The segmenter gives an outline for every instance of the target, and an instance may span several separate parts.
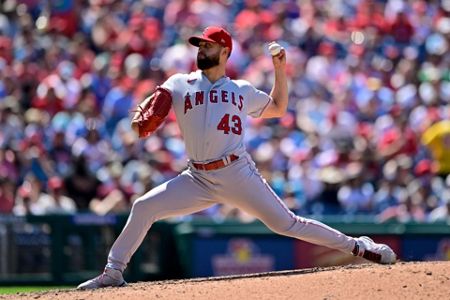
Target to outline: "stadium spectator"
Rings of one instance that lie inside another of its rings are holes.
[[[14,196],[15,190],[14,182],[11,180],[4,178],[0,178],[0,214],[8,214],[12,213],[15,202]]]
[[[427,129],[425,131],[422,136],[422,141],[425,146],[429,149],[432,154],[433,158],[438,162],[438,173],[444,176],[450,174],[450,150],[449,146],[450,140],[450,120],[444,120],[436,123]]]
[[[73,157],[73,168],[70,173],[66,176],[64,180],[64,184],[68,192],[68,196],[74,200],[78,210],[84,210],[88,209],[90,201],[95,198],[98,194],[98,189],[101,183],[99,179],[91,172],[86,158],[82,155],[77,157]]]
[[[34,215],[43,215],[45,212],[44,207],[39,202],[39,198],[43,191],[43,183],[36,176],[29,172],[26,176],[22,185],[18,189],[15,204],[13,210],[14,214],[19,216]]]
[[[43,214],[72,214],[76,212],[76,206],[74,201],[70,198],[65,195],[63,183],[62,179],[58,177],[51,177],[47,183],[47,187],[48,193],[42,193],[38,200],[38,205],[42,207],[43,211]]]

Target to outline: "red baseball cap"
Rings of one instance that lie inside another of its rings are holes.
[[[202,36],[193,36],[188,39],[189,43],[197,47],[199,47],[199,43],[202,41],[213,42],[220,44],[221,46],[230,48],[230,54],[232,50],[232,39],[230,33],[228,32],[224,29],[220,27],[213,26],[209,26],[211,27],[208,27],[203,31]]]
[[[54,176],[56,177],[51,177],[48,181],[48,187],[52,189],[58,189],[62,187],[63,186],[63,182],[61,178]]]
[[[419,176],[427,174],[427,173],[430,174],[434,173],[435,167],[434,169],[434,164],[431,160],[427,159],[423,159],[419,161],[415,167],[414,170],[417,176]]]

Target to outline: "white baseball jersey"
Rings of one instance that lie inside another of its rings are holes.
[[[232,80],[227,77],[223,77],[214,83],[210,82],[201,70],[187,74],[177,74],[170,77],[162,86],[170,91],[172,95],[174,111],[186,144],[186,151],[190,159],[196,161],[206,161],[215,160],[230,154],[242,154],[245,150],[244,141],[244,126],[247,115],[258,118],[271,101],[271,97],[266,93],[256,89],[249,82],[242,80]]]

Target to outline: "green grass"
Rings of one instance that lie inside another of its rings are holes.
[[[0,287],[0,294],[11,294],[22,293],[35,292],[39,292],[58,289],[57,290],[73,288],[74,287],[66,286],[13,286],[9,287]]]

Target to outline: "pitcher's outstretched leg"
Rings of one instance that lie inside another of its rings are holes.
[[[125,226],[121,233],[114,243],[109,253],[107,265],[103,274],[95,278],[80,284],[78,288],[83,289],[91,289],[109,286],[121,286],[124,282],[122,274],[133,255],[142,242],[148,231],[154,222],[158,220],[173,216],[189,214],[208,208],[215,203],[210,200],[212,198],[209,192],[195,180],[189,171],[186,171],[177,177],[155,188],[136,200],[133,205],[132,209]]]
[[[231,192],[223,197],[228,197],[227,203],[231,204],[258,218],[273,231],[279,234],[296,238],[304,241],[334,249],[350,254],[362,257],[373,262],[384,264],[396,263],[396,255],[389,246],[382,244],[378,244],[366,237],[354,238],[347,235],[318,221],[298,216],[295,215],[275,193],[259,173],[252,162],[248,160],[247,167],[242,167],[233,173],[234,184],[239,193]]]

